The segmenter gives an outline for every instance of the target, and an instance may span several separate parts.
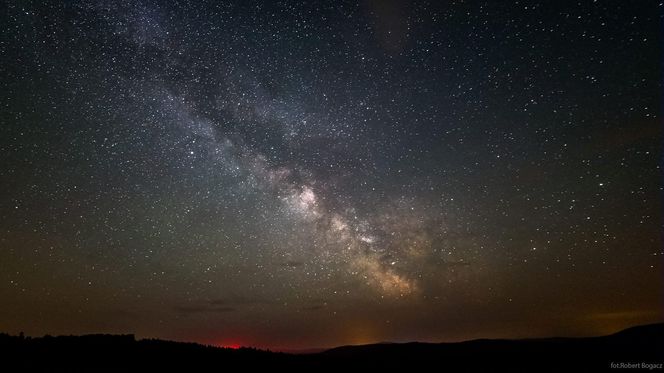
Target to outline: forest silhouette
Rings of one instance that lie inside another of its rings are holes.
[[[0,334],[0,347],[5,365],[29,369],[102,370],[115,369],[204,369],[216,367],[226,369],[279,369],[324,371],[346,369],[411,369],[432,367],[436,370],[460,370],[469,371],[502,370],[555,371],[568,370],[597,371],[628,364],[639,364],[640,368],[660,369],[664,360],[664,324],[652,324],[630,328],[609,336],[580,338],[556,338],[513,340],[491,340],[485,339],[456,343],[386,343],[356,346],[344,346],[310,354],[292,354],[245,347],[235,349],[152,339],[137,340],[133,335],[119,335],[47,336],[35,338]]]

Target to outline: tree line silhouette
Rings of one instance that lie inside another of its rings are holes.
[[[607,370],[615,363],[663,364],[664,358],[664,323],[631,328],[609,336],[585,338],[559,338],[516,340],[479,340],[457,343],[432,343],[378,344],[359,346],[344,346],[317,353],[297,355],[245,347],[235,349],[153,339],[138,340],[132,335],[114,335],[100,334],[77,336],[61,336],[27,337],[22,334],[15,336],[0,332],[0,354],[6,367],[15,366],[23,369],[58,370],[76,370],[199,369],[218,367],[222,370],[247,369],[278,369],[327,371],[349,369],[377,369],[406,370],[421,369],[479,371],[508,369],[513,370],[541,371],[581,370],[588,371]]]

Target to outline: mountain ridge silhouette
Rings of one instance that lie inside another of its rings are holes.
[[[659,370],[664,359],[664,323],[631,327],[607,336],[574,338],[560,337],[529,339],[478,339],[461,342],[443,343],[408,342],[341,346],[314,353],[296,354],[257,349],[249,347],[227,348],[188,342],[179,342],[154,339],[137,339],[131,334],[116,335],[96,334],[77,336],[47,336],[34,338],[0,333],[0,354],[5,365],[36,369],[63,369],[71,371],[132,369],[203,369],[216,365],[226,368],[249,368],[333,371],[350,367],[356,368],[396,370],[438,367],[467,371],[480,371],[504,369],[532,371],[551,371],[570,370],[597,371],[610,370],[613,364],[651,364]]]

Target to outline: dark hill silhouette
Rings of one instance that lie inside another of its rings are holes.
[[[490,340],[484,339],[455,343],[431,343],[379,344],[359,346],[344,346],[325,351],[322,355],[337,360],[364,366],[385,367],[420,365],[444,366],[469,370],[494,370],[499,367],[510,370],[525,371],[585,371],[608,370],[611,363],[632,362],[661,364],[664,360],[664,324],[653,324],[630,328],[609,336],[582,338],[555,338],[512,340]]]
[[[478,340],[456,343],[386,343],[357,346],[343,346],[318,353],[297,355],[259,350],[251,348],[229,349],[196,344],[149,339],[137,341],[133,335],[94,335],[33,338],[0,334],[0,353],[4,366],[27,369],[78,371],[158,369],[214,370],[223,371],[238,369],[303,370],[328,371],[344,369],[379,369],[411,371],[415,369],[441,371],[595,371],[610,370],[611,363],[660,364],[664,363],[664,324],[653,324],[631,328],[609,336],[582,338],[560,338],[509,340]]]

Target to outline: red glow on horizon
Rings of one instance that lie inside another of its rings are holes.
[[[239,344],[218,344],[219,347],[223,348],[234,349],[234,350],[239,349],[243,346]]]

